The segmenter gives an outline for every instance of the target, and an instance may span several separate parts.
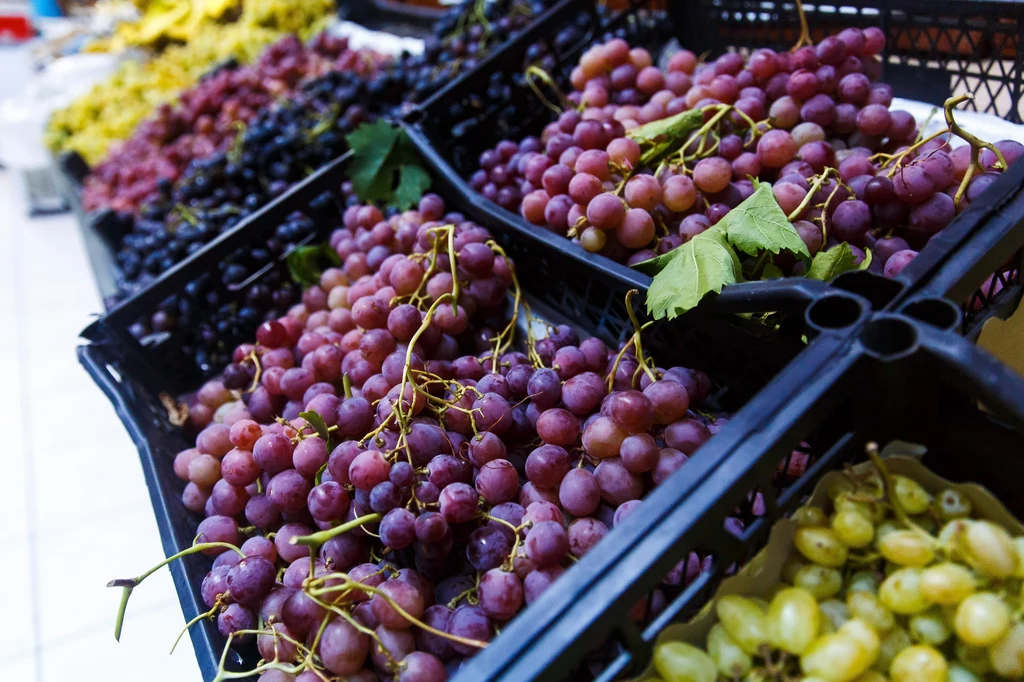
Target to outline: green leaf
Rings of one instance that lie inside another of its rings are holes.
[[[320,276],[325,268],[331,266],[339,266],[341,262],[335,250],[327,244],[300,246],[294,249],[287,255],[286,262],[291,278],[297,283],[303,286],[310,286],[319,283]]]
[[[682,245],[665,253],[644,261],[634,264],[633,267],[653,277],[663,270],[675,257],[684,245]]]
[[[418,204],[419,200],[431,185],[431,179],[428,173],[418,165],[402,165],[399,170],[399,182],[394,191],[392,204],[400,211],[406,210]]]
[[[778,204],[768,183],[758,183],[753,194],[727,213],[717,225],[725,231],[729,242],[745,253],[754,256],[765,250],[777,255],[782,250],[791,251],[805,258],[811,257],[807,247]]]
[[[773,263],[769,263],[763,268],[761,279],[763,280],[783,278],[785,276],[781,269]]]
[[[660,273],[655,276],[647,294],[647,311],[656,319],[667,317],[672,319],[697,306],[707,294],[720,292],[725,285],[735,283],[740,280],[740,270],[738,258],[725,240],[723,233],[715,228],[701,233],[671,253],[676,254]]]
[[[638,142],[651,142],[663,136],[677,139],[701,127],[704,123],[704,115],[702,111],[694,109],[682,112],[673,116],[642,125],[628,132],[627,136]]]
[[[859,270],[867,270],[871,264],[873,259],[873,255],[871,250],[867,248],[864,249],[865,257],[858,267]]]
[[[844,242],[827,250],[816,254],[806,275],[809,278],[828,282],[844,272],[856,269],[855,257],[848,243]]]
[[[328,428],[322,417],[315,411],[310,411],[300,412],[298,416],[304,418],[315,431],[320,438],[326,443],[329,441],[330,435]]]
[[[381,181],[379,177],[387,161],[399,138],[400,130],[382,119],[362,125],[345,138],[353,154],[349,169],[349,174],[359,198],[364,201],[370,200],[369,195],[373,189],[379,191]]]

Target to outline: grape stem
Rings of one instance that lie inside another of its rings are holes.
[[[800,33],[797,41],[789,52],[795,52],[805,45],[810,45],[812,42],[809,30],[809,27],[804,9],[802,4],[802,0],[795,0],[795,3],[800,23]]]
[[[229,543],[221,542],[210,542],[206,543],[198,543],[169,557],[152,568],[135,578],[111,580],[106,587],[121,587],[123,590],[114,629],[115,639],[119,641],[123,625],[127,604],[134,588],[138,586],[147,578],[164,566],[182,557],[212,549],[220,548],[234,551],[245,559],[245,554],[237,547]]]
[[[339,526],[305,536],[297,536],[293,537],[288,541],[293,545],[302,545],[312,547],[318,547],[332,538],[369,523],[379,521],[382,516],[378,513],[373,513],[359,517]]]
[[[525,72],[526,83],[545,106],[555,113],[560,115],[566,110],[573,108],[568,100],[560,88],[551,76],[543,69],[536,65],[530,65]],[[551,102],[545,95],[534,79],[538,79],[553,90],[559,101],[561,107]]]
[[[880,456],[877,442],[871,441],[865,445],[865,452],[877,469],[882,480],[883,492],[891,507],[895,518],[900,523],[924,538],[935,548],[938,544],[935,538],[912,520],[906,513],[897,499],[891,474]]]
[[[984,141],[963,129],[956,122],[953,116],[953,108],[964,101],[973,100],[973,95],[967,94],[955,98],[951,98],[946,101],[943,108],[945,118],[949,131],[966,141],[971,146],[971,162],[954,197],[954,203],[956,207],[960,206],[961,200],[976,171],[984,171],[980,163],[980,152],[983,148],[992,151],[996,156],[1002,170],[1009,168],[1002,153],[992,144]]]
[[[196,623],[205,618],[209,618],[213,617],[222,605],[222,599],[223,595],[218,595],[214,605],[209,611],[198,615],[186,623],[184,627],[179,633],[171,647],[169,654],[173,654],[183,635]]]

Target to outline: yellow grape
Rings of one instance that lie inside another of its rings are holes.
[[[926,568],[922,571],[920,585],[922,595],[931,602],[943,605],[950,605],[958,603],[975,591],[975,579],[971,572],[959,564],[951,562],[944,562]]]
[[[886,515],[886,511],[884,507],[878,504],[867,502],[847,496],[842,496],[834,502],[835,513],[839,513],[847,511],[851,511],[859,513],[876,524],[885,519]]]
[[[880,584],[876,574],[872,571],[858,571],[850,576],[847,581],[846,592],[865,591],[873,593],[877,593]]]
[[[712,628],[707,637],[706,648],[708,653],[714,661],[720,674],[731,679],[748,674],[753,666],[753,660],[730,636],[722,624],[717,622]]]
[[[931,605],[922,595],[920,587],[921,569],[908,567],[897,570],[887,577],[880,586],[879,593],[879,599],[885,607],[897,614],[904,615],[911,615],[925,610]]]
[[[907,477],[899,475],[893,475],[893,492],[899,505],[907,514],[914,515],[921,514],[929,508],[932,502],[932,496],[917,482]]]
[[[819,507],[807,505],[793,512],[792,519],[798,526],[804,527],[823,526],[828,524],[828,517],[824,510]]]
[[[960,492],[950,489],[942,490],[935,498],[932,507],[938,517],[942,520],[946,521],[954,519],[965,518],[971,515],[973,506],[970,500]]]
[[[876,549],[878,549],[883,538],[890,533],[895,531],[900,530],[900,526],[892,519],[887,519],[876,526],[875,533],[874,545]]]
[[[883,606],[875,594],[864,591],[847,591],[847,605],[852,616],[863,620],[880,633],[885,633],[897,624],[893,613]]]
[[[734,595],[728,595],[717,599],[716,612],[720,621],[732,639],[747,653],[753,655],[757,653],[761,644],[768,642],[765,610],[758,604],[750,599]]]
[[[1018,622],[1014,624],[1004,637],[989,648],[988,652],[992,670],[1000,677],[1008,679],[1018,679],[1024,676],[1024,624]]]
[[[829,682],[851,682],[867,670],[870,666],[873,660],[863,645],[853,637],[837,632],[824,635],[815,640],[800,659],[801,669],[805,674],[823,678]]]
[[[839,567],[844,565],[847,559],[848,550],[830,528],[819,527],[799,528],[795,531],[794,542],[796,548],[804,557],[817,564],[829,567]]]
[[[840,498],[855,492],[853,483],[847,479],[841,478],[832,483],[829,488],[828,494],[835,504]]]
[[[774,597],[767,611],[767,629],[769,641],[775,648],[799,655],[807,648],[817,635],[821,617],[816,599],[810,592],[796,587],[781,590]]]
[[[661,643],[655,648],[654,657],[654,665],[661,678],[667,682],[715,682],[717,675],[717,669],[715,663],[709,655],[697,647],[678,641]]]
[[[888,632],[881,640],[878,657],[873,667],[877,670],[887,673],[893,659],[903,650],[914,644],[906,630],[898,626]]]
[[[831,528],[842,543],[850,547],[861,548],[868,546],[874,538],[874,525],[870,519],[857,511],[849,510],[844,510],[836,513],[831,519]]]
[[[969,521],[964,519],[953,519],[944,524],[937,536],[940,545],[948,549],[955,548],[960,538],[965,534]]]
[[[950,663],[947,680],[949,682],[981,682],[981,678],[970,670],[959,663]]]
[[[954,645],[954,648],[957,661],[976,675],[983,676],[992,670],[988,652],[985,648],[971,646],[961,641],[957,640]]]
[[[800,557],[795,555],[788,558],[784,564],[782,570],[782,579],[785,583],[794,584],[796,576],[800,569],[809,564]]]
[[[899,530],[889,533],[879,541],[879,551],[885,559],[902,566],[926,566],[934,560],[934,552],[931,546],[931,538],[913,530]]]
[[[952,630],[941,611],[937,609],[931,609],[911,617],[908,624],[908,630],[911,637],[915,642],[935,646],[940,646],[952,636]]]
[[[985,521],[970,521],[961,539],[961,549],[970,564],[987,576],[994,579],[1003,579],[1011,576],[1018,570],[1019,558],[1013,540],[1007,531],[996,524]]]
[[[990,646],[1005,636],[1009,630],[1011,615],[1006,605],[996,594],[989,592],[979,592],[969,596],[960,603],[955,614],[954,628],[958,637],[968,644],[981,647]]]
[[[868,666],[876,660],[880,649],[880,640],[879,635],[870,624],[863,620],[858,618],[852,618],[839,628],[838,634],[852,638],[860,644],[869,659]]]
[[[889,672],[889,676],[892,682],[947,682],[948,665],[943,655],[932,647],[925,645],[915,645],[900,652],[892,662]]]
[[[837,569],[824,567],[816,564],[807,564],[796,573],[794,581],[795,586],[808,591],[818,599],[823,600],[834,596],[839,593],[842,587],[842,575]]]

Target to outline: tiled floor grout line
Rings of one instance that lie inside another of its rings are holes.
[[[26,324],[28,317],[22,287],[22,261],[16,256],[23,245],[19,238],[19,231],[16,226],[11,229],[11,252],[14,263],[15,322],[17,329],[16,347],[19,359],[17,370],[19,374],[22,424],[22,454],[25,459],[25,494],[28,556],[30,575],[29,579],[32,608],[33,645],[36,662],[36,682],[42,682],[42,637],[40,617],[40,587],[38,583],[39,557],[35,524],[35,478],[32,457],[33,453],[31,429],[24,428],[30,406],[29,369]]]

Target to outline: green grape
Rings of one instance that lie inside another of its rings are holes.
[[[859,513],[871,521],[875,524],[880,523],[886,517],[886,511],[883,506],[875,503],[865,502],[858,499],[854,499],[849,496],[842,496],[835,501],[835,513],[839,513],[849,511]]]
[[[714,625],[708,635],[706,648],[708,653],[714,661],[720,674],[731,679],[745,675],[753,668],[753,658],[747,653],[731,638],[723,625],[719,623]]]
[[[829,599],[819,603],[819,610],[823,616],[820,621],[819,634],[826,634],[838,630],[851,616],[850,611],[846,604],[837,599]]]
[[[920,587],[921,568],[901,568],[890,575],[884,580],[879,589],[879,599],[885,607],[897,614],[904,615],[911,615],[925,610],[931,605],[922,595]]]
[[[660,676],[666,682],[715,682],[717,675],[715,663],[709,655],[697,647],[678,641],[661,643],[655,648],[654,657],[654,665]]]
[[[816,599],[809,591],[794,587],[780,590],[772,600],[767,612],[767,630],[769,642],[776,648],[797,655],[801,654],[817,636],[821,616]]]
[[[839,567],[845,565],[848,555],[848,549],[830,528],[818,527],[811,528],[799,528],[795,531],[794,544],[797,549],[805,558],[819,565],[831,567]]]
[[[840,497],[848,496],[856,491],[852,482],[844,478],[840,478],[833,482],[828,489],[828,494],[835,504]]]
[[[864,667],[866,669],[871,665],[878,656],[880,645],[880,640],[879,635],[871,625],[862,619],[856,618],[852,618],[839,628],[837,633],[851,638],[858,642],[863,649],[869,659],[867,663]]]
[[[961,641],[957,640],[954,644],[955,655],[958,662],[976,675],[983,676],[990,672],[992,668],[988,652],[985,648],[971,646]]]
[[[875,573],[871,571],[859,571],[848,577],[846,589],[847,593],[858,591],[864,591],[873,593],[877,593],[880,583]]]
[[[717,598],[716,611],[719,619],[732,639],[747,653],[753,655],[757,653],[761,644],[768,642],[765,611],[762,606],[748,598],[732,595]]]
[[[959,663],[950,663],[949,668],[947,682],[981,682],[982,678],[977,675]]]
[[[922,595],[932,603],[943,605],[952,605],[957,604],[974,592],[976,585],[974,576],[969,570],[959,564],[951,562],[945,562],[924,568],[921,575],[920,587]]]
[[[874,538],[875,527],[871,520],[860,512],[848,509],[836,513],[831,519],[831,527],[835,534],[842,543],[850,547],[861,548],[868,546]]]
[[[892,532],[900,530],[899,526],[893,519],[887,519],[877,525],[875,532],[874,547],[878,549],[881,541],[885,536]]]
[[[805,527],[824,526],[828,524],[828,517],[824,510],[819,507],[809,505],[800,508],[794,512],[791,518],[798,526]]]
[[[855,682],[888,682],[888,680],[885,676],[878,672],[873,670],[869,670],[857,678],[856,678]],[[806,681],[807,677],[803,679]]]
[[[959,548],[969,563],[988,577],[994,579],[1003,579],[1011,576],[1018,570],[1019,558],[1013,540],[1006,530],[996,524],[985,521],[969,521],[966,530],[962,536]]]
[[[993,671],[1000,677],[1007,679],[1019,679],[1024,676],[1024,624],[1017,622],[1010,629],[1005,636],[991,646],[988,651],[990,663]]]
[[[934,648],[926,645],[915,645],[901,651],[893,661],[890,667],[889,675],[892,682],[946,682],[948,674],[948,665],[943,655]]]
[[[883,606],[875,594],[864,591],[847,591],[847,605],[852,616],[866,622],[880,633],[885,633],[894,627],[896,623],[893,613]]]
[[[970,500],[964,494],[952,489],[947,489],[940,492],[934,499],[932,507],[937,516],[944,521],[963,518],[970,516],[973,506]]]
[[[801,670],[807,675],[819,677],[830,682],[851,682],[868,669],[872,661],[870,654],[857,638],[837,631],[820,637],[814,641],[800,659]]]
[[[914,530],[896,530],[888,534],[879,541],[878,549],[885,559],[901,566],[926,566],[934,560],[934,551],[931,545],[931,539]]]
[[[987,647],[1002,639],[1010,629],[1011,614],[1005,603],[993,592],[979,592],[966,597],[956,609],[954,628],[958,637],[971,646]]]
[[[882,639],[879,649],[878,657],[873,665],[874,669],[887,673],[893,659],[903,650],[914,644],[906,630],[898,626],[890,630]]]
[[[842,575],[837,569],[824,567],[816,564],[808,564],[799,570],[794,579],[794,585],[809,592],[819,600],[829,599],[839,593],[842,588]]]
[[[893,484],[893,492],[897,503],[907,514],[916,515],[925,512],[930,506],[932,502],[932,496],[916,481],[901,475],[892,476]]]
[[[937,647],[946,642],[952,635],[952,630],[946,621],[945,617],[939,609],[931,609],[911,617],[908,624],[908,631],[912,639],[917,643],[926,644]]]

